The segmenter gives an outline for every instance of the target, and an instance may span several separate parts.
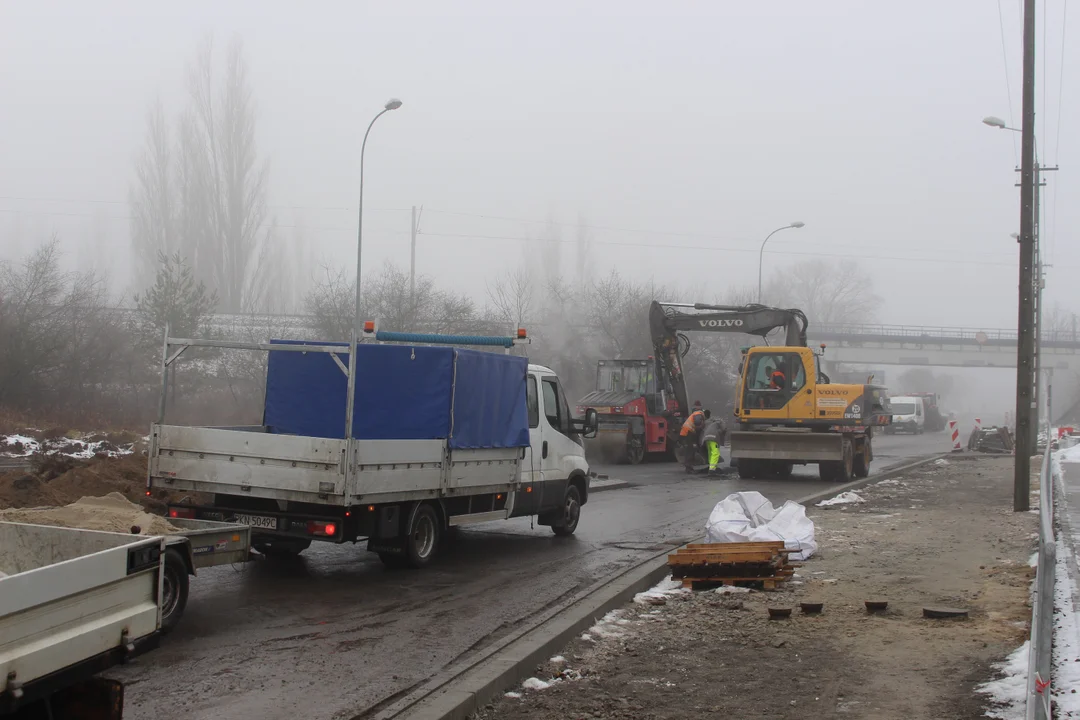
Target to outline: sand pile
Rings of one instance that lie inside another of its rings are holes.
[[[180,531],[161,517],[147,513],[142,507],[131,502],[118,492],[111,492],[102,497],[83,497],[73,503],[60,507],[14,508],[0,511],[0,521],[6,521],[126,533],[130,532],[136,527],[141,534],[157,535],[173,533]]]

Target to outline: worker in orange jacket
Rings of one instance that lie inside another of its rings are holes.
[[[696,401],[691,413],[684,422],[680,430],[680,435],[684,456],[684,466],[687,472],[693,472],[695,456],[699,445],[698,439],[701,431],[704,427],[706,419],[700,401]]]

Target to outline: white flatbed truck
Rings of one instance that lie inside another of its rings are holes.
[[[269,556],[301,553],[314,541],[345,542],[363,540],[388,565],[424,566],[435,556],[447,527],[532,515],[559,535],[573,534],[589,492],[589,475],[581,438],[597,430],[595,410],[582,421],[573,418],[557,375],[551,370],[512,356],[431,345],[499,344],[508,349],[525,337],[488,339],[378,332],[369,326],[362,342],[349,345],[303,343],[259,344],[166,338],[163,359],[163,389],[169,364],[191,345],[270,351],[264,426],[237,428],[188,427],[164,423],[164,395],[158,419],[150,432],[149,487],[212,494],[213,503],[170,505],[170,517],[238,522],[252,527],[252,547]],[[335,411],[346,417],[348,431],[334,438],[308,431]],[[355,419],[345,410],[346,388],[339,373],[351,384],[360,376]],[[357,353],[363,356],[362,369],[353,373]]]

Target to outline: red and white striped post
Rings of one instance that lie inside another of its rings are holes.
[[[982,423],[981,418],[976,417],[974,421],[974,429],[977,434],[981,432],[982,428]]]
[[[962,452],[962,448],[960,440],[958,422],[955,420],[949,420],[948,423],[953,445],[952,452]]]

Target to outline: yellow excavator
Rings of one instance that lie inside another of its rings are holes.
[[[872,440],[874,428],[890,424],[891,414],[886,387],[869,384],[833,384],[819,366],[823,348],[817,353],[807,346],[807,318],[801,310],[775,308],[762,305],[731,306],[653,301],[650,310],[650,330],[656,356],[666,369],[678,409],[668,431],[678,434],[681,419],[689,416],[688,394],[681,361],[691,346],[686,332],[746,333],[764,338],[773,330],[784,329],[784,346],[763,345],[743,348],[734,412],[734,430],[729,434],[732,460],[742,478],[789,477],[795,464],[818,464],[822,480],[843,482],[868,476],[873,456]]]

